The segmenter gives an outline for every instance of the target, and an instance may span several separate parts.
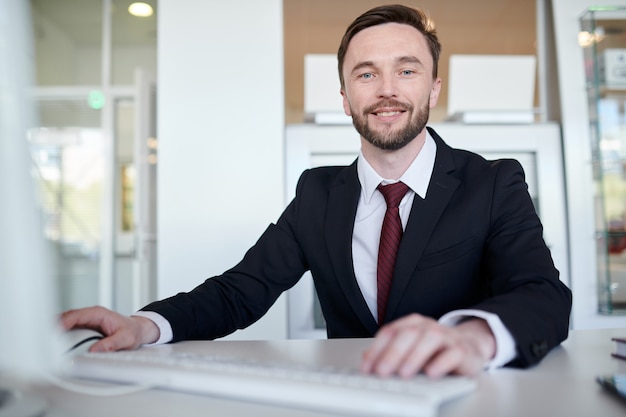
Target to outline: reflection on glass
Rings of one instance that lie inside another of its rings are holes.
[[[29,137],[32,159],[39,190],[39,198],[43,209],[45,234],[51,246],[62,296],[62,308],[71,308],[76,306],[73,300],[80,300],[81,305],[97,304],[97,287],[101,233],[101,218],[104,170],[104,136],[100,130],[85,128],[35,128],[30,131]]]
[[[150,17],[133,17],[128,11],[128,0],[26,0],[32,8],[32,32],[34,36],[34,53],[32,58],[36,65],[36,83],[34,97],[37,104],[38,118],[31,133],[32,157],[40,188],[40,198],[46,210],[46,233],[56,253],[55,272],[60,282],[64,309],[96,304],[101,304],[124,313],[135,311],[137,283],[147,287],[153,282],[139,277],[135,255],[149,253],[151,266],[156,256],[156,236],[139,236],[135,223],[140,219],[133,196],[136,192],[139,173],[134,153],[135,141],[140,131],[137,119],[147,113],[154,118],[155,97],[148,101],[138,92],[149,73],[152,79],[156,73],[157,35],[157,0],[145,0],[155,11]],[[151,246],[140,253],[136,249],[137,242],[149,241]],[[140,135],[156,136],[153,129]],[[150,278],[156,275],[155,267],[149,270]],[[146,197],[156,195],[152,190]]]
[[[593,171],[595,184],[595,226],[596,230],[598,287],[598,310],[604,314],[626,313],[626,110],[626,7],[612,7],[610,8],[590,8],[580,19],[581,26],[578,40],[583,49],[588,93]]]

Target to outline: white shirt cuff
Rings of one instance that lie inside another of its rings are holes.
[[[155,312],[149,311],[138,311],[131,315],[133,316],[137,316],[146,318],[152,321],[156,324],[159,329],[160,333],[159,339],[155,342],[147,345],[153,345],[164,344],[170,342],[173,338],[173,332],[170,323],[161,315]]]
[[[496,314],[491,313],[480,310],[467,309],[451,311],[439,319],[440,324],[451,327],[455,325],[464,318],[471,317],[477,317],[486,321],[490,328],[496,340],[496,353],[493,359],[485,365],[485,370],[490,370],[501,367],[512,360],[516,357],[516,344],[511,334]]]

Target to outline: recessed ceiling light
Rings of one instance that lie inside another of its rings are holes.
[[[142,2],[136,2],[131,4],[128,8],[129,13],[134,16],[143,17],[147,17],[153,15],[153,8],[149,4]]]

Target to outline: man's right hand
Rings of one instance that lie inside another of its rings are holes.
[[[133,350],[144,344],[154,343],[158,340],[160,333],[156,324],[147,318],[135,316],[128,317],[102,307],[98,306],[66,311],[61,316],[61,324],[67,330],[78,328],[88,328],[101,332],[105,337],[92,345],[88,351],[95,352],[126,350]]]

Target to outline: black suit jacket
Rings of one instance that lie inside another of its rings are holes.
[[[479,309],[497,314],[516,340],[518,357],[511,365],[527,366],[536,363],[551,349],[567,337],[572,294],[561,281],[542,236],[542,226],[527,190],[522,168],[516,160],[488,161],[474,153],[450,148],[434,131],[429,130],[437,145],[435,164],[425,200],[416,195],[400,247],[385,319],[385,323],[412,313],[438,318],[449,311],[466,308]],[[259,319],[271,306],[282,292],[293,286],[307,269],[311,271],[327,326],[328,337],[373,337],[379,326],[367,307],[354,275],[351,249],[354,220],[361,189],[355,163],[346,167],[323,167],[305,171],[299,180],[296,196],[275,224],[270,225],[240,263],[220,276],[209,279],[192,291],[150,304],[144,309],[159,312],[171,323],[175,341],[187,339],[213,339],[247,326]]]

